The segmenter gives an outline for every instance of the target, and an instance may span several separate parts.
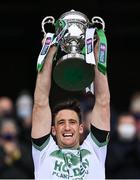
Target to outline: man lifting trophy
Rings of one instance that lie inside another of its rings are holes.
[[[103,20],[99,17],[93,17],[90,23],[88,19],[83,13],[72,10],[61,15],[57,21],[51,16],[47,16],[42,22],[42,29],[45,34],[42,48],[38,58],[37,67],[38,71],[34,95],[34,102],[32,114],[32,130],[31,134],[32,138],[32,153],[34,164],[35,179],[60,180],[82,180],[105,179],[105,163],[110,126],[110,94],[108,84],[106,69],[106,62],[107,48],[106,39],[104,31],[105,25]],[[95,100],[94,106],[91,110],[88,127],[89,132],[81,143],[81,136],[84,132],[83,115],[78,99],[69,98],[62,100],[58,103],[54,100],[56,106],[50,107],[50,96],[52,76],[57,84],[62,88],[69,91],[82,91],[94,81],[95,92],[94,90]],[[45,29],[45,24],[47,27],[47,32]]]
[[[57,62],[53,71],[53,78],[57,85],[63,89],[71,91],[79,91],[83,90],[91,84],[94,78],[93,66],[95,66],[94,47],[96,43],[98,38],[100,39],[99,52],[99,60],[97,65],[99,69],[102,73],[106,73],[106,64],[107,46],[105,34],[104,35],[105,24],[102,18],[96,16],[92,18],[91,23],[86,15],[80,12],[72,10],[61,15],[55,23],[54,17],[50,16],[45,17],[42,22],[42,29],[45,35],[45,40],[41,51],[38,58],[37,68],[40,72],[43,67],[45,57],[47,54],[49,49],[53,44],[57,45],[59,50],[57,50],[63,52],[63,56],[53,60]],[[45,26],[48,28],[46,33]]]

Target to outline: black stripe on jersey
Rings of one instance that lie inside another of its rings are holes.
[[[109,134],[109,131],[101,130],[92,125],[91,126],[91,131],[94,136],[100,143],[104,143],[107,139]]]
[[[32,142],[36,145],[38,146],[42,146],[46,141],[49,137],[51,135],[49,134],[46,135],[40,138],[34,139],[36,138],[31,138]]]

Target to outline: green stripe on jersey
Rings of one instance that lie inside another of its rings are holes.
[[[39,146],[32,142],[32,144],[37,150],[42,151],[48,144],[50,139],[50,135],[45,142],[40,146]]]
[[[103,142],[99,142],[93,134],[94,133],[91,133],[91,137],[92,139],[98,147],[102,147],[108,144],[109,140],[109,133],[108,133],[105,141]]]

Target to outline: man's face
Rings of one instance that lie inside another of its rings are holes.
[[[66,109],[62,110],[60,110],[57,114],[55,118],[55,124],[52,129],[52,133],[55,137],[56,135],[57,142],[60,148],[78,148],[79,146],[79,140],[80,134],[84,133],[83,132],[83,128],[82,124],[79,124],[79,118],[76,112],[72,110]]]

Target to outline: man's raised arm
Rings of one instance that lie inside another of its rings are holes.
[[[110,95],[109,88],[108,84],[107,75],[102,74],[98,69],[96,65],[95,70],[95,78],[94,82],[95,88],[95,105],[92,112],[92,119],[91,124],[95,126],[97,128],[103,130],[110,131]],[[97,42],[95,49],[95,52],[96,64],[98,60],[98,44]]]
[[[34,103],[32,117],[32,132],[31,134],[32,138],[39,138],[44,136],[50,133],[51,129],[51,120],[52,120],[50,107],[49,104],[49,96],[51,85],[51,77],[53,58],[54,56],[57,48],[54,46],[52,47],[51,47],[47,55],[42,71],[38,73],[37,77],[35,90],[34,97]]]

